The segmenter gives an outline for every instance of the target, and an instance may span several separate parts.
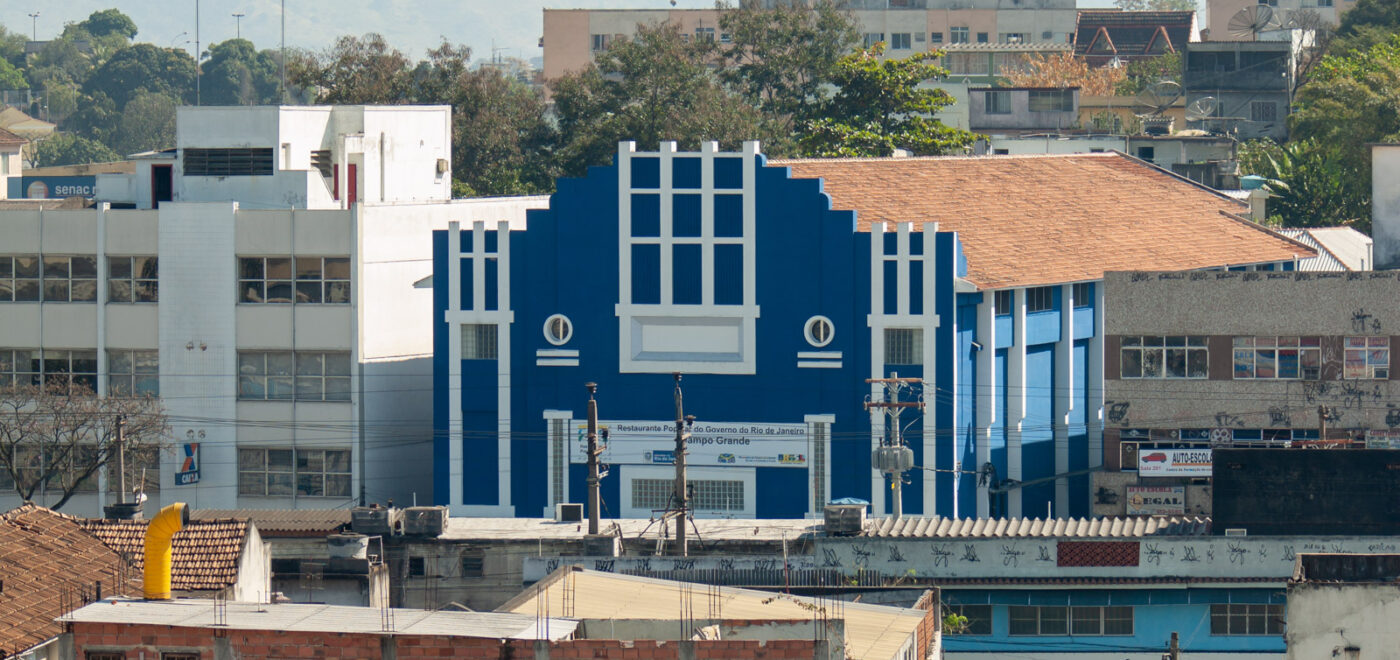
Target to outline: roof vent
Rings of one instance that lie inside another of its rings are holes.
[[[829,503],[824,508],[824,528],[827,535],[832,536],[853,536],[861,533],[865,524],[867,504],[847,504]]]

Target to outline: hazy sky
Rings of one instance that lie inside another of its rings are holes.
[[[542,8],[669,8],[671,0],[286,0],[286,45],[318,49],[328,46],[338,35],[380,32],[392,44],[416,58],[443,39],[471,46],[477,57],[486,57],[493,45],[506,55],[529,58],[543,54],[537,45],[542,29]],[[32,33],[29,14],[38,12],[37,39],[48,39],[59,33],[65,23],[84,20],[92,11],[116,7],[134,19],[140,31],[136,39],[162,46],[182,46],[193,51],[196,0],[0,0],[0,24],[11,30]],[[200,41],[202,46],[235,37],[235,13],[243,13],[241,34],[263,49],[279,44],[280,0],[200,0]],[[675,0],[680,8],[713,7],[713,0]],[[1080,6],[1109,6],[1111,0],[1080,0]]]

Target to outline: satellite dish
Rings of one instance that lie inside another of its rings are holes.
[[[1134,114],[1140,118],[1154,117],[1163,113],[1181,97],[1182,89],[1178,83],[1168,80],[1161,80],[1149,86],[1138,95]]]
[[[1189,104],[1185,111],[1185,117],[1187,121],[1199,121],[1213,117],[1215,113],[1219,108],[1219,101],[1214,97],[1206,96],[1198,99]]]
[[[1242,40],[1255,39],[1260,32],[1279,29],[1279,24],[1271,7],[1267,5],[1251,5],[1242,9],[1230,18],[1227,24],[1227,32],[1233,38]]]

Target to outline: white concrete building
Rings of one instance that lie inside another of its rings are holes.
[[[1287,660],[1334,658],[1340,660],[1366,660],[1395,657],[1400,644],[1400,629],[1393,624],[1400,616],[1400,555],[1392,554],[1347,555],[1343,554],[1299,554],[1297,558],[1295,572],[1287,591]],[[1394,548],[1394,544],[1379,544],[1388,550]]]
[[[147,507],[177,499],[199,508],[337,508],[365,494],[370,499],[432,497],[425,475],[431,460],[432,291],[413,285],[432,273],[430,232],[451,222],[524,222],[526,208],[546,206],[546,198],[450,200],[450,107],[208,107],[179,109],[176,149],[142,157],[132,175],[101,175],[95,208],[73,211],[0,211],[0,373],[0,379],[37,381],[60,366],[107,397],[131,391],[159,393],[170,417],[174,447],[160,456],[158,487]],[[66,505],[65,512],[96,515],[114,496],[104,473],[92,490]],[[0,494],[0,509],[17,503],[17,496]]]
[[[20,177],[23,166],[22,159],[22,149],[28,141],[24,138],[3,128],[0,128],[0,201],[8,197],[9,182],[12,177],[16,178]]]

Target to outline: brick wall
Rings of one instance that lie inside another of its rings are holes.
[[[367,633],[318,633],[275,631],[220,630],[205,628],[83,622],[71,624],[76,659],[84,658],[87,652],[124,651],[128,660],[134,660],[142,652],[149,660],[157,660],[162,652],[199,653],[201,660],[216,660],[216,637],[226,638],[229,649],[239,660],[284,659],[384,658],[383,635]],[[695,660],[811,660],[824,650],[814,640],[744,641],[734,640],[665,642],[604,640],[569,640],[548,644],[549,659],[623,659],[680,660],[684,646],[692,647]],[[526,640],[505,640],[423,635],[394,635],[394,656],[397,660],[434,659],[444,658],[494,660],[507,657],[534,658],[537,642]]]

